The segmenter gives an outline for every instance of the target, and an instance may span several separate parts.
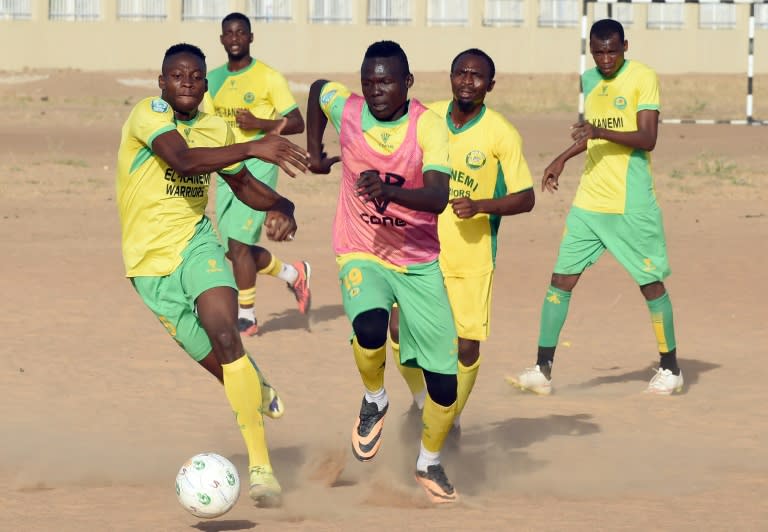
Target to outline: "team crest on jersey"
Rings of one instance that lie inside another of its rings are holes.
[[[255,96],[252,92],[248,92],[243,96],[243,100],[247,103],[249,104],[253,102],[255,98]]]
[[[164,113],[168,111],[169,107],[168,103],[163,100],[158,98],[152,100],[151,105],[151,109],[156,112],[160,113]]]
[[[614,105],[617,109],[622,110],[626,108],[627,104],[627,99],[622,96],[617,96],[614,100]]]
[[[336,94],[337,91],[334,89],[322,95],[321,100],[320,98],[321,105],[327,105],[333,98]]]
[[[486,157],[482,151],[476,150],[471,150],[466,156],[465,161],[467,166],[472,169],[480,169],[485,165],[486,161]]]

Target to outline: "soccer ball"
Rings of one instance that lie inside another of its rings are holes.
[[[240,491],[240,480],[235,466],[227,459],[215,453],[202,453],[194,456],[184,463],[177,474],[175,486],[177,497],[181,505],[195,516],[203,518],[214,518],[222,515],[231,509],[237,501]]]

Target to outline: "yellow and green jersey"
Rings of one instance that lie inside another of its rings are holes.
[[[446,134],[444,121],[439,116],[432,112],[425,112],[420,115],[417,125],[417,141],[423,153],[423,162],[422,173],[433,169],[450,175],[447,151],[445,141]],[[368,105],[363,105],[361,121],[363,134],[367,144],[377,152],[388,155],[396,151],[405,139],[408,129],[409,117],[408,113],[396,121],[388,122],[379,122],[370,112]],[[319,98],[321,108],[338,133],[340,131],[343,108],[351,92],[346,86],[338,82],[328,82],[323,87]]]
[[[588,140],[587,154],[584,171],[573,204],[585,210],[606,213],[625,213],[642,211],[656,204],[655,192],[652,174],[650,152],[636,149],[601,139]],[[614,77],[605,79],[596,67],[587,71],[581,77],[585,100],[585,119],[596,127],[629,132],[637,130],[637,112],[645,110],[660,110],[659,86],[656,73],[648,67],[635,61],[626,60]]]
[[[181,254],[195,231],[195,227],[204,215],[208,197],[210,173],[182,177],[152,150],[152,143],[159,135],[176,129],[191,147],[220,147],[235,143],[234,134],[224,121],[215,116],[200,112],[190,121],[176,120],[171,106],[159,97],[142,99],[134,108],[123,126],[118,155],[116,186],[122,233],[122,251],[127,277],[146,276],[164,276],[173,272],[181,262]],[[237,173],[242,167],[242,162],[220,170],[224,173]]]
[[[273,68],[253,58],[251,64],[243,69],[235,72],[230,72],[225,64],[209,72],[207,76],[208,82],[208,90],[203,101],[203,109],[206,113],[215,114],[225,119],[235,133],[236,141],[241,142],[257,139],[265,134],[260,130],[243,130],[238,127],[235,118],[237,109],[248,109],[256,118],[273,120],[286,115],[298,107],[284,76]]]
[[[445,121],[449,129],[449,159],[451,167],[450,198],[468,197],[474,200],[493,199],[532,188],[533,184],[529,168],[522,152],[522,139],[516,128],[497,112],[484,106],[476,117],[458,130],[449,117],[453,103],[450,99],[427,105]],[[480,213],[469,219],[459,219],[449,205],[438,219],[438,232],[441,246],[440,263],[443,274],[453,276],[466,276],[483,275],[494,269],[498,229],[502,217]]]

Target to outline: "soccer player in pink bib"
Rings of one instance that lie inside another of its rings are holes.
[[[400,309],[401,364],[422,369],[427,387],[420,450],[416,465],[416,478],[434,503],[454,503],[458,497],[440,462],[440,451],[456,412],[458,355],[457,336],[438,261],[437,215],[445,209],[449,198],[448,133],[444,120],[407,94],[414,81],[403,48],[391,41],[380,41],[368,47],[361,66],[362,97],[341,84],[317,79],[310,88],[307,112],[307,138],[311,172],[327,174],[340,157],[328,157],[323,150],[322,137],[329,119],[339,134],[343,167],[334,226],[333,244],[340,270],[339,279],[345,311],[353,327],[352,351],[364,385],[364,397],[352,431],[352,450],[357,460],[370,461],[380,449],[383,425],[389,406],[384,379],[389,312],[395,302]]]

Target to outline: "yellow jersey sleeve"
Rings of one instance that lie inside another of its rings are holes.
[[[273,69],[269,69],[265,75],[269,89],[269,98],[278,114],[284,116],[298,107],[298,106],[290,90],[287,79],[279,72]]]
[[[134,111],[129,118],[129,132],[131,136],[147,147],[151,149],[152,143],[156,137],[163,133],[176,129],[174,113],[170,105],[160,98],[151,98],[146,100],[136,107]]]
[[[660,110],[660,91],[658,79],[656,72],[649,68],[642,68],[638,76],[638,90],[637,111],[648,110]]]
[[[341,83],[332,81],[325,84],[321,90],[319,98],[319,102],[321,109],[325,115],[332,124],[338,133],[340,130],[342,116],[344,107],[347,100],[352,93],[346,86]]]
[[[436,113],[428,108],[421,115],[418,120],[417,127],[417,140],[423,152],[423,163],[422,172],[433,170],[450,175],[448,135],[449,133],[445,120]]]
[[[522,139],[515,127],[505,120],[499,123],[500,134],[495,136],[497,142],[492,155],[498,160],[508,194],[516,193],[534,187],[530,171],[522,150]]]

